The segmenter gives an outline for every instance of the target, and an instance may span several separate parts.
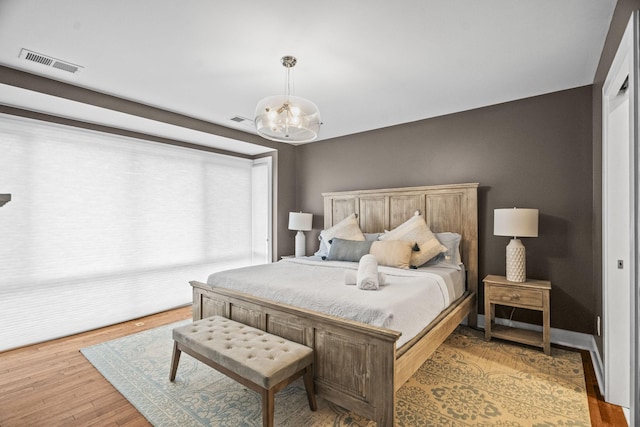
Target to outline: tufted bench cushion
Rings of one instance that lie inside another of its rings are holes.
[[[170,376],[171,382],[175,379],[180,353],[183,351],[244,384],[257,386],[257,391],[270,391],[267,394],[263,393],[263,417],[270,417],[271,424],[264,418],[264,425],[272,425],[273,421],[273,394],[303,374],[311,409],[315,411],[316,406],[312,378],[313,350],[305,346],[220,316],[213,316],[173,329],[174,351]],[[265,403],[265,398],[272,400]],[[272,413],[265,414],[265,410]]]

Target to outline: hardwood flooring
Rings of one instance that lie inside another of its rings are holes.
[[[191,307],[188,306],[68,337],[0,353],[0,427],[27,426],[149,426],[148,421],[78,352],[82,348],[191,317]],[[589,353],[581,350],[583,360],[592,426],[627,426],[621,408],[604,402],[599,392]]]
[[[148,422],[78,351],[82,348],[191,317],[191,307],[187,306],[115,325],[47,342],[0,353],[0,426],[150,426]]]
[[[583,369],[585,373],[585,383],[587,392],[592,426],[596,427],[605,426],[628,426],[626,419],[622,411],[621,407],[605,402],[600,392],[589,351],[581,350],[583,365]]]

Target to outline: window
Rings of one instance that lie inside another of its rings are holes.
[[[270,161],[263,159],[254,161],[0,114],[0,192],[12,194],[12,201],[0,209],[0,316],[3,326],[0,332],[0,351],[7,349],[99,327],[190,303],[191,289],[188,280],[205,281],[210,273],[225,269],[267,262],[270,258]]]

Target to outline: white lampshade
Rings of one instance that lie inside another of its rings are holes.
[[[291,230],[304,231],[308,231],[312,229],[312,213],[293,212],[289,212],[289,218],[288,229]]]
[[[538,237],[538,209],[508,208],[510,209],[494,209],[494,235],[501,236],[524,237]]]

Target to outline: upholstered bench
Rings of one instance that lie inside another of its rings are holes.
[[[220,316],[213,316],[173,329],[174,347],[169,380],[174,382],[180,356],[182,351],[235,380],[247,387],[260,393],[262,397],[263,426],[273,427],[274,417],[274,397],[277,392],[301,376],[303,377],[310,409],[315,411],[317,407],[313,386],[313,349],[290,341],[263,331]]]

